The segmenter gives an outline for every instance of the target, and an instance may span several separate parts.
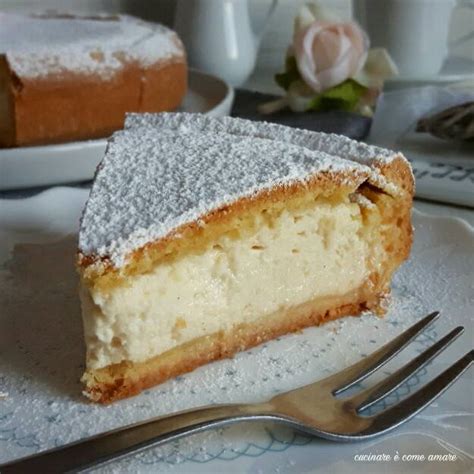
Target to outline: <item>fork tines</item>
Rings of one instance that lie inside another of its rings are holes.
[[[474,350],[471,350],[450,367],[410,396],[399,403],[373,416],[374,421],[365,433],[357,433],[362,436],[368,436],[372,433],[379,433],[392,429],[410,418],[423,409],[442,393],[470,366],[474,359]],[[462,326],[458,326],[430,347],[388,377],[371,387],[349,398],[345,404],[345,408],[358,414],[365,410],[387,396],[437,356],[465,331]],[[370,356],[325,380],[334,387],[332,391],[333,395],[338,395],[366,378],[388,362],[439,317],[439,311],[430,314],[412,326],[393,340],[385,345]]]

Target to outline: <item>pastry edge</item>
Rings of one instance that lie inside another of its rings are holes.
[[[357,291],[364,295],[353,302],[353,292],[345,297],[320,298],[312,302],[307,302],[295,307],[279,311],[269,316],[265,316],[252,323],[242,324],[229,331],[216,333],[195,339],[145,361],[136,363],[128,361],[93,370],[86,370],[81,380],[87,386],[83,394],[94,402],[106,404],[136,395],[146,389],[153,387],[179,375],[183,375],[211,362],[234,357],[236,353],[244,351],[281,336],[299,331],[312,326],[318,326],[324,323],[347,316],[359,316],[364,311],[371,311],[381,315],[385,312],[385,303],[389,293],[388,287],[380,288],[376,294],[371,294],[364,286]],[[342,304],[324,305],[326,300],[342,300]],[[101,382],[96,380],[105,376],[110,378],[111,382]],[[370,281],[366,286],[372,286]]]

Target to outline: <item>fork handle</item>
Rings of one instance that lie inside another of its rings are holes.
[[[105,463],[113,459],[117,459],[152,446],[157,446],[170,441],[211,428],[242,421],[269,419],[273,418],[264,405],[254,405],[236,404],[232,405],[219,405],[181,412],[169,416],[156,418],[151,420],[101,434],[84,440],[28,457],[0,466],[0,474],[39,472],[58,473],[71,472]]]

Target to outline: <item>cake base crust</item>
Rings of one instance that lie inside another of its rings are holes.
[[[190,341],[144,362],[136,363],[128,361],[95,370],[87,370],[82,379],[86,386],[85,395],[93,401],[105,404],[135,395],[146,389],[179,375],[189,372],[204,364],[217,360],[231,357],[238,352],[245,350],[280,336],[298,331],[311,326],[317,326],[344,316],[358,316],[363,311],[368,310],[383,313],[383,302],[389,290],[381,287],[374,295],[373,282],[370,281],[359,290],[343,296],[320,298],[314,301],[305,303],[296,307],[279,311],[269,316],[264,317],[250,324],[242,324],[227,332],[220,332]]]

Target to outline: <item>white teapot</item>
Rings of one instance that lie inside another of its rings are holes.
[[[279,0],[272,0],[265,17],[264,22],[258,32],[252,30],[247,0],[178,0],[175,17],[175,29],[185,44],[190,66],[218,76],[226,80],[235,87],[244,83],[254,69],[261,39],[266,25]]]

